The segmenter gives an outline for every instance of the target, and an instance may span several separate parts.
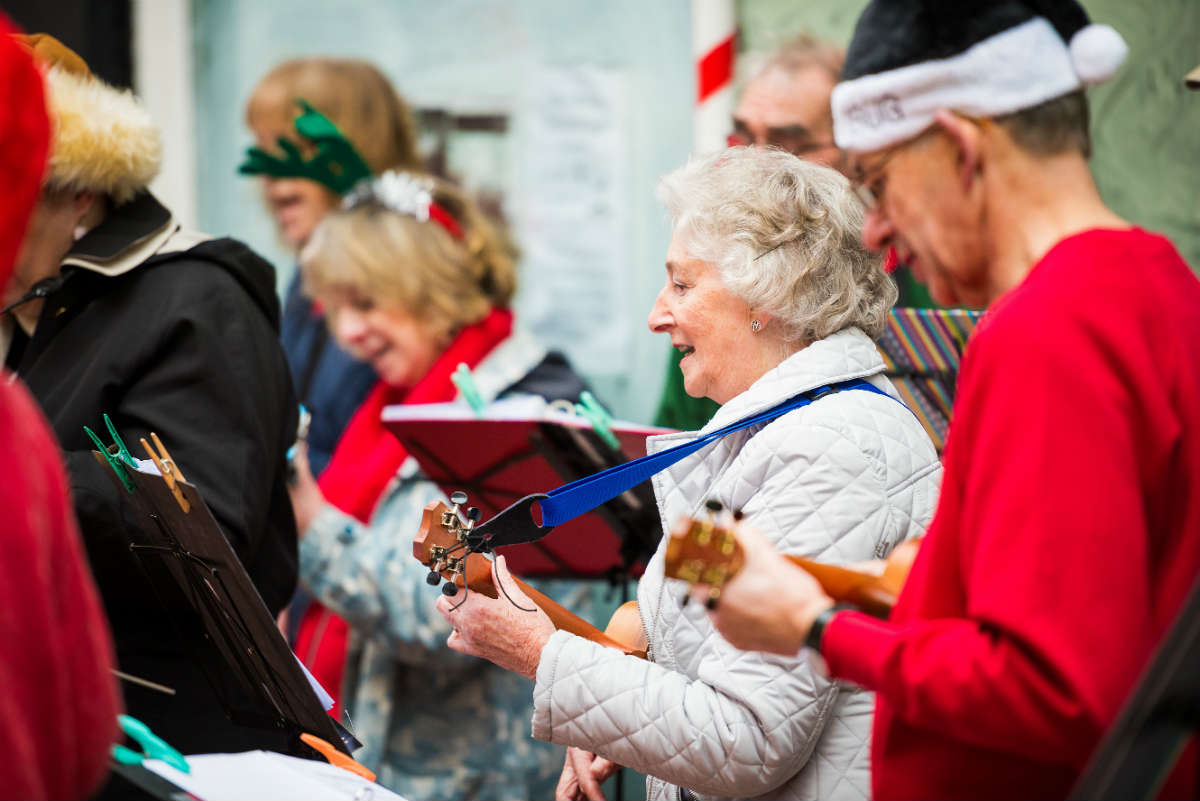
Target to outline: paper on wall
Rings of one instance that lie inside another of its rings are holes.
[[[522,322],[550,346],[565,350],[576,366],[587,374],[623,374],[632,358],[634,327],[641,324],[645,310],[630,308],[632,293],[629,138],[627,121],[628,89],[626,76],[619,70],[599,67],[543,68],[531,86],[523,130],[517,228],[522,255],[519,307]]]

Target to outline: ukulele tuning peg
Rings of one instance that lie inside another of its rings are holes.
[[[681,607],[687,607],[691,599],[690,592],[684,594],[681,599],[680,603]]]
[[[442,585],[441,590],[444,595],[451,597],[457,594],[458,588],[454,582],[448,581]]]
[[[455,491],[450,495],[449,499],[454,508],[443,512],[442,521],[443,527],[452,532],[457,532],[461,527],[461,520],[459,516],[460,507],[467,502],[468,498],[467,494],[462,491]]]
[[[735,522],[739,522],[743,519],[745,515],[743,510],[739,508],[732,511],[732,516]]]
[[[426,583],[431,586],[437,586],[441,581],[441,575],[436,571],[431,570],[427,575],[425,579]]]
[[[467,511],[467,519],[473,523],[477,523],[482,517],[482,511],[477,507],[470,507]]]
[[[706,509],[711,513],[716,513],[722,510],[723,506],[721,502],[714,498],[710,498],[705,503]]]

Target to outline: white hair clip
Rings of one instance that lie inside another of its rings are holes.
[[[432,182],[425,178],[420,178],[409,173],[389,170],[376,177],[367,178],[360,181],[348,192],[343,200],[343,209],[350,210],[364,203],[374,201],[394,212],[411,216],[421,221],[427,221],[430,216],[430,207],[432,203]]]
[[[427,177],[417,176],[406,172],[389,170],[378,176],[360,180],[345,196],[342,203],[343,210],[352,210],[368,202],[377,203],[395,213],[410,216],[423,223],[432,219],[458,240],[463,238],[462,228],[449,212],[433,200],[433,181]]]

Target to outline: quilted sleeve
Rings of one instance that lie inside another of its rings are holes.
[[[741,652],[720,641],[709,653],[696,679],[559,631],[554,634],[543,650],[534,691],[533,736],[559,744],[581,746],[631,768],[702,793],[723,796],[753,796],[771,791],[799,772],[810,752],[796,749],[796,711],[809,708],[814,719],[823,719],[830,713],[837,691],[810,672],[797,669],[797,661]]]
[[[435,484],[419,477],[398,479],[389,488],[368,527],[328,504],[317,516],[300,542],[300,578],[315,596],[359,633],[385,644],[397,660],[412,664],[469,664],[470,658],[447,649],[445,643],[451,628],[435,610],[437,590],[424,582],[428,570],[412,556],[412,544],[425,504],[443,497]]]

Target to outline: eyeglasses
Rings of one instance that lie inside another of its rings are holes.
[[[932,124],[915,137],[888,148],[870,167],[864,169],[860,161],[854,169],[854,175],[851,179],[852,189],[867,211],[877,210],[882,203],[886,190],[888,177],[884,170],[885,166],[896,154],[931,135],[940,129]]]
[[[887,163],[900,149],[894,148],[888,152],[875,163],[869,171],[859,168],[851,181],[852,189],[866,210],[871,211],[879,207],[886,191],[887,181],[887,176],[884,170]]]

